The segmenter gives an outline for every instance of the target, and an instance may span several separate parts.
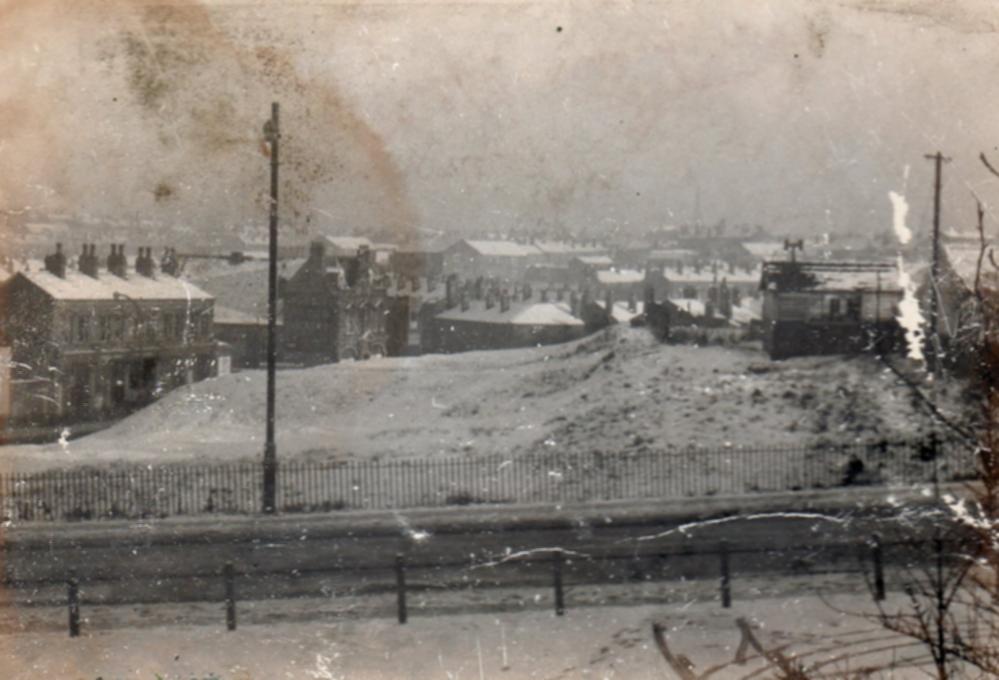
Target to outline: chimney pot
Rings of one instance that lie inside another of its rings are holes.
[[[66,258],[62,250],[62,243],[57,243],[55,253],[44,258],[45,269],[57,277],[65,278],[66,270]]]
[[[125,278],[126,274],[127,258],[124,253],[124,244],[115,245],[111,243],[111,252],[107,259],[107,268],[110,273],[121,278]]]
[[[93,251],[92,247],[88,244],[84,243],[82,247],[82,252],[78,259],[78,268],[81,273],[96,279],[98,275],[98,261],[96,256]]]

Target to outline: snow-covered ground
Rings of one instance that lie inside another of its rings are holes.
[[[620,327],[565,345],[514,350],[371,360],[284,371],[278,373],[278,451],[284,457],[324,458],[512,454],[554,450],[636,452],[689,447],[809,445],[913,437],[925,432],[927,417],[907,387],[873,357],[826,356],[771,362],[759,349],[659,345],[644,329]],[[104,461],[228,460],[259,457],[263,440],[265,372],[251,370],[182,388],[106,431],[60,444],[6,447],[2,457],[16,469]],[[954,395],[943,395],[943,409],[960,420],[962,406]]]
[[[656,621],[666,627],[670,652],[688,657],[698,672],[723,665],[711,678],[773,678],[776,674],[751,648],[743,665],[734,661],[742,637],[735,620],[745,616],[765,650],[776,648],[828,677],[854,677],[843,672],[895,663],[893,678],[925,677],[909,663],[926,663],[925,649],[886,631],[857,613],[874,611],[867,594],[854,593],[736,599],[731,609],[722,609],[716,601],[685,601],[681,598],[655,605],[571,607],[562,618],[547,610],[428,616],[417,612],[404,627],[388,616],[373,618],[330,615],[327,604],[306,600],[256,603],[250,615],[244,605],[238,631],[225,632],[220,605],[172,605],[156,607],[120,607],[91,615],[80,638],[70,640],[64,631],[0,634],[0,651],[6,679],[69,678],[115,680],[129,678],[180,680],[215,678],[226,680],[324,679],[391,680],[576,679],[660,680],[675,677],[654,644],[651,625]],[[46,617],[64,625],[66,612],[23,610],[26,616]],[[176,625],[164,625],[163,616],[176,615]]]

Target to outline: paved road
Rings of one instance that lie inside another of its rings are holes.
[[[269,523],[246,522],[232,526],[202,522],[174,532],[139,522],[112,528],[75,527],[16,531],[8,538],[4,566],[9,602],[54,603],[65,601],[65,577],[74,569],[89,602],[150,602],[218,599],[223,591],[219,571],[228,560],[237,568],[241,598],[283,597],[383,591],[394,587],[396,554],[405,555],[408,582],[412,588],[440,588],[455,584],[516,585],[551,583],[553,551],[566,551],[566,582],[605,582],[625,580],[717,578],[720,567],[719,544],[725,540],[731,552],[730,561],[734,573],[793,573],[858,569],[860,542],[875,532],[897,537],[896,521],[873,509],[832,513],[763,511],[699,521],[681,513],[628,513],[599,511],[547,515],[535,513],[529,518],[469,509],[427,515],[416,513],[372,520],[362,516],[292,517]],[[900,551],[888,551],[887,560],[905,559]]]

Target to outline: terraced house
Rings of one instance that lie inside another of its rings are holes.
[[[60,247],[45,259],[44,266],[16,272],[0,289],[0,309],[6,342],[10,348],[10,401],[7,422],[16,425],[42,425],[105,420],[121,416],[149,402],[175,386],[211,376],[219,371],[219,348],[213,336],[213,298],[199,288],[172,275],[159,272],[150,250],[141,248],[131,268],[122,245],[112,245],[102,268],[94,245],[86,245],[72,267]]]

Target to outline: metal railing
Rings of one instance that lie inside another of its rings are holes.
[[[486,457],[282,462],[277,475],[277,510],[284,512],[419,508],[485,504],[573,503],[605,500],[662,499],[822,489],[859,485],[889,485],[969,480],[977,474],[974,451],[965,445],[949,443],[903,442],[844,446],[692,449],[630,453],[598,452]],[[30,473],[0,474],[0,516],[11,521],[149,518],[212,513],[251,514],[260,510],[262,465],[250,462],[223,464],[172,464],[77,468]]]

